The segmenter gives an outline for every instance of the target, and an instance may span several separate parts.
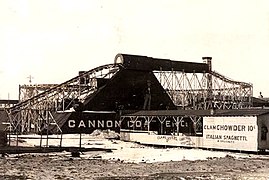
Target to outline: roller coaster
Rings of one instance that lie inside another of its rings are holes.
[[[109,111],[130,110],[134,111],[143,110],[157,110],[178,109],[191,110],[226,109],[235,109],[250,108],[252,104],[253,88],[252,84],[243,82],[235,81],[217,72],[212,70],[211,57],[203,57],[203,63],[177,61],[166,59],[160,59],[144,56],[124,54],[117,54],[114,60],[114,63],[100,66],[85,72],[80,72],[78,76],[60,84],[51,84],[21,85],[19,89],[19,103],[11,107],[6,109],[11,127],[12,131],[18,133],[41,132],[43,127],[55,126],[57,130],[60,134],[62,130],[59,122],[62,116],[58,116],[60,112],[75,111]]]

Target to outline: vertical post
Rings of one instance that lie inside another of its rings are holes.
[[[177,136],[179,136],[179,117],[176,117],[176,122],[177,132]]]
[[[49,120],[48,113],[49,112],[45,111],[46,115],[46,119],[47,125],[46,123],[47,127],[46,125],[47,130],[47,134],[46,147],[48,147],[49,131],[49,122],[50,124]]]
[[[79,144],[79,151],[81,152],[82,138],[82,134],[81,129],[83,128],[79,128],[80,135]],[[78,113],[78,116],[80,120],[84,118],[82,118],[82,114],[79,110],[77,113]]]
[[[79,149],[80,153],[81,152],[81,148],[82,140],[82,134],[80,130],[80,136]]]
[[[19,156],[18,145],[18,131],[16,129],[16,149],[18,153]]]
[[[167,118],[168,117],[157,116],[159,117],[157,117],[160,123],[161,123],[161,128],[160,126],[161,130],[160,128],[160,134],[163,135],[165,131],[164,132],[164,128],[163,124]]]
[[[175,91],[176,88],[174,86],[174,80],[175,72],[173,71],[173,67],[171,70],[172,77],[171,78],[171,89],[172,93],[171,91],[171,97],[174,102],[175,99],[175,95],[176,89]]]
[[[162,136],[164,131],[163,126],[163,122],[159,122],[161,123],[161,129],[160,133]]]
[[[63,93],[62,96],[62,111],[65,111],[65,104],[64,95],[64,91],[61,93]]]
[[[61,131],[60,143],[60,149],[62,146],[62,133]]]
[[[40,149],[42,146],[42,132],[41,130],[40,142]]]
[[[11,123],[9,123],[9,147],[11,144]]]
[[[194,135],[195,134],[196,135],[197,131],[196,127],[197,129],[196,125],[197,121],[197,117],[195,116],[192,117],[191,115],[190,118],[193,122]]]
[[[186,102],[188,97],[186,93],[188,91],[184,92],[183,90],[183,97],[182,106],[185,111],[185,105],[187,105],[187,103]],[[182,70],[182,90],[187,89],[185,86],[185,73],[183,68]]]
[[[16,129],[16,146],[18,149],[18,131]]]
[[[30,118],[28,114],[28,116],[27,128],[27,132],[30,132],[31,130],[31,116]],[[30,110],[29,109],[29,111],[30,111]],[[29,112],[29,114],[30,114],[30,113]]]
[[[203,62],[207,64],[209,68],[209,71],[207,75],[207,88],[208,96],[207,96],[209,99],[209,103],[212,109],[213,107],[212,103],[213,97],[212,82],[212,73],[211,75],[212,69],[212,57],[202,57],[203,61]]]
[[[149,133],[150,129],[150,117],[148,115],[147,119],[148,131]]]

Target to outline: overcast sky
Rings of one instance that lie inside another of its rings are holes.
[[[77,75],[79,70],[89,70],[101,65],[112,63],[117,53],[126,53],[144,55],[159,58],[166,58],[183,61],[202,62],[202,56],[212,56],[213,70],[235,80],[253,83],[255,97],[261,91],[264,96],[269,96],[269,71],[269,0],[263,0],[158,0],[69,0],[31,0],[0,0],[0,98],[7,99],[8,95],[12,99],[18,99],[19,84],[29,84],[28,75],[34,76],[32,84],[61,83]]]

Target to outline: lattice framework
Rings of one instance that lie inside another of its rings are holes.
[[[220,74],[215,71],[211,71],[210,73],[195,73],[195,71],[192,73],[186,73],[183,71],[163,71],[155,71],[154,73],[161,84],[167,92],[173,101],[179,108],[186,109],[228,109],[247,108],[252,106],[251,98],[253,95],[253,88],[252,84],[232,80]]]
[[[54,113],[57,111],[63,111],[67,109],[72,104],[78,101],[82,103],[86,97],[93,93],[97,90],[97,78],[105,78],[110,79],[119,69],[119,65],[115,64],[109,64],[107,65],[101,66],[91,70],[83,73],[61,84],[57,85],[33,85],[27,86],[25,85],[20,87],[20,96],[21,102],[7,110],[11,126],[14,131],[22,133],[25,132],[38,132],[42,131],[42,128],[47,127],[52,124],[55,124],[61,133],[61,129],[58,126],[54,118]]]

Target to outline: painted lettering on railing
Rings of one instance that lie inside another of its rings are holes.
[[[74,120],[68,120],[68,127],[71,128],[115,128],[120,127],[120,122],[115,120],[87,120],[89,121],[85,120],[81,120],[77,122]]]

